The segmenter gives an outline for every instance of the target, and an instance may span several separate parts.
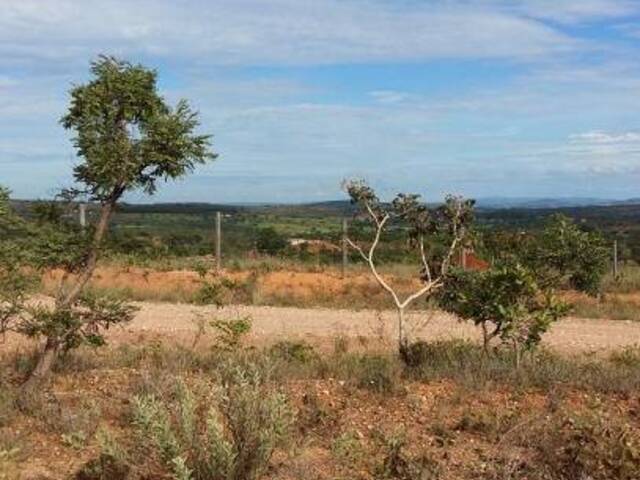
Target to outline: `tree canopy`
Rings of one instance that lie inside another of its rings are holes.
[[[71,91],[71,103],[68,112],[60,121],[64,127],[75,132],[73,142],[81,161],[74,169],[74,178],[92,198],[101,201],[117,199],[126,191],[140,188],[147,193],[154,193],[158,179],[175,179],[193,170],[196,166],[216,157],[210,150],[210,136],[195,133],[198,123],[198,114],[190,108],[185,100],[179,101],[175,107],[171,108],[158,93],[156,71],[111,57],[102,56],[91,65],[92,80],[86,84],[74,87]]]

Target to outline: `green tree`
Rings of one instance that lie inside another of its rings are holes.
[[[149,195],[155,192],[158,181],[179,178],[190,172],[198,165],[216,157],[210,150],[210,136],[195,134],[199,124],[197,115],[183,99],[173,108],[158,94],[156,71],[103,55],[90,65],[92,77],[88,83],[74,87],[71,91],[71,102],[68,112],[61,121],[64,128],[74,133],[73,142],[79,161],[73,171],[76,186],[71,193],[85,195],[98,206],[99,213],[97,222],[90,230],[90,235],[80,256],[67,265],[67,270],[73,270],[76,276],[65,275],[53,308],[40,310],[22,330],[27,334],[45,336],[46,342],[37,363],[25,385],[27,389],[39,384],[49,374],[61,351],[75,346],[85,340],[99,345],[102,341],[101,330],[131,317],[131,311],[128,306],[103,299],[87,296],[83,292],[95,269],[116,204],[126,192],[141,190]]]
[[[595,230],[588,230],[580,227],[570,218],[561,214],[550,216],[540,231],[511,233],[501,231],[484,235],[484,245],[490,255],[498,262],[519,263],[529,269],[535,276],[538,283],[544,287],[562,287],[571,288],[596,296],[600,291],[601,283],[610,263],[610,250],[602,234]]]
[[[531,271],[519,264],[506,264],[483,271],[464,271],[460,269],[453,269],[447,277],[444,288],[439,292],[438,298],[439,304],[443,310],[456,314],[463,320],[471,321],[482,329],[485,353],[489,355],[491,341],[496,338],[513,350],[517,367],[523,351],[530,351],[538,345],[542,336],[552,324],[568,312],[567,306],[556,298],[551,289],[540,287]]]
[[[276,231],[273,227],[265,227],[258,230],[256,237],[256,248],[258,252],[270,255],[276,255],[283,252],[286,248],[288,244],[287,239]]]
[[[558,214],[550,218],[541,234],[536,236],[533,241],[529,243],[522,256],[523,263],[534,272],[540,283],[547,286],[565,285],[595,296],[599,293],[602,279],[607,270],[610,259],[609,249],[604,238],[599,232],[583,230],[568,217]]]

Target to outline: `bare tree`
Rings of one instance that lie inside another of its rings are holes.
[[[467,227],[473,220],[473,211],[474,201],[455,196],[447,196],[443,205],[430,209],[417,194],[398,194],[391,203],[382,203],[373,189],[363,180],[351,180],[344,183],[344,187],[352,202],[359,207],[360,212],[373,228],[373,239],[367,248],[347,236],[347,244],[356,250],[367,264],[377,282],[391,297],[397,310],[398,318],[398,344],[400,352],[409,345],[409,339],[405,323],[405,316],[407,308],[418,299],[428,296],[443,286],[445,277],[452,263],[454,255],[463,244],[468,231]],[[379,271],[376,254],[383,235],[394,221],[400,223],[407,235],[409,247],[417,252],[420,264],[419,268],[420,288],[403,298],[383,276]]]

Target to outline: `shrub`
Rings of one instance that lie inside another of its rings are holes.
[[[495,338],[499,338],[502,343],[513,349],[517,366],[519,366],[521,353],[535,348],[551,324],[569,312],[567,306],[556,299],[551,290],[539,286],[533,273],[519,264],[506,264],[486,271],[476,272],[454,271],[447,278],[445,285],[439,296],[439,304],[445,310],[459,316],[464,320],[470,320],[482,329],[485,352],[489,353],[490,342]]]
[[[480,359],[481,352],[479,347],[471,342],[459,340],[453,340],[449,341],[438,341],[430,342],[420,341],[409,344],[401,351],[401,358],[405,365],[413,369],[419,369],[440,371],[454,370],[459,371],[470,365],[477,365]]]
[[[570,480],[586,478],[597,480],[635,480],[640,470],[640,433],[619,419],[600,410],[596,409],[587,413],[575,414],[571,413],[559,415],[547,425],[545,431],[540,435],[534,435],[539,454],[539,460],[550,477],[561,480]]]
[[[377,393],[391,393],[397,390],[398,377],[400,376],[400,372],[397,366],[390,357],[382,355],[364,355],[357,359],[356,370],[357,387],[369,389]]]
[[[633,368],[640,368],[640,345],[634,345],[632,346],[628,346],[621,350],[613,352],[610,356],[610,360],[615,364],[621,366]]]
[[[248,316],[232,319],[215,319],[209,323],[217,333],[215,348],[223,351],[232,352],[240,349],[246,336],[250,333],[252,325],[252,318]]]
[[[200,480],[254,480],[263,473],[275,448],[283,442],[293,421],[293,414],[284,395],[267,389],[261,373],[257,368],[243,369],[237,366],[226,367],[225,381],[219,391],[199,394],[180,381],[173,396],[164,400],[150,394],[134,397],[134,424],[140,438],[140,445],[146,445],[153,457],[176,478]]]
[[[423,455],[416,458],[413,458],[406,453],[406,439],[404,435],[400,434],[395,434],[385,439],[384,449],[385,453],[382,464],[378,466],[375,478],[386,479],[409,480],[435,480],[440,478],[442,469],[439,464],[427,455]]]
[[[220,307],[229,304],[233,297],[233,291],[236,285],[233,281],[225,278],[216,278],[213,280],[207,280],[204,276],[200,276],[200,286],[194,295],[193,301],[197,304],[204,305],[213,305]]]
[[[258,252],[270,255],[276,255],[282,253],[288,245],[287,239],[276,231],[273,227],[266,227],[258,230],[256,237],[256,248]]]
[[[305,364],[317,358],[317,355],[313,347],[309,344],[303,341],[296,341],[282,340],[273,345],[270,350],[273,355],[288,362],[295,362]]]
[[[348,431],[339,435],[333,442],[331,447],[333,455],[342,462],[352,464],[361,460],[364,454],[364,450],[357,433],[353,431]]]

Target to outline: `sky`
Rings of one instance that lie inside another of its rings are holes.
[[[201,133],[210,133],[219,158],[182,181],[164,184],[153,198],[130,192],[127,201],[278,202],[307,202],[345,198],[340,186],[343,178],[364,178],[386,198],[400,191],[421,193],[430,201],[452,192],[472,197],[592,197],[622,199],[640,196],[640,0],[53,0],[0,0],[0,183],[10,188],[16,198],[45,198],[72,184],[71,169],[78,159],[59,120],[67,108],[71,86],[87,81],[89,64],[99,54],[113,55],[157,69],[161,92],[171,104],[184,97],[201,113]]]

